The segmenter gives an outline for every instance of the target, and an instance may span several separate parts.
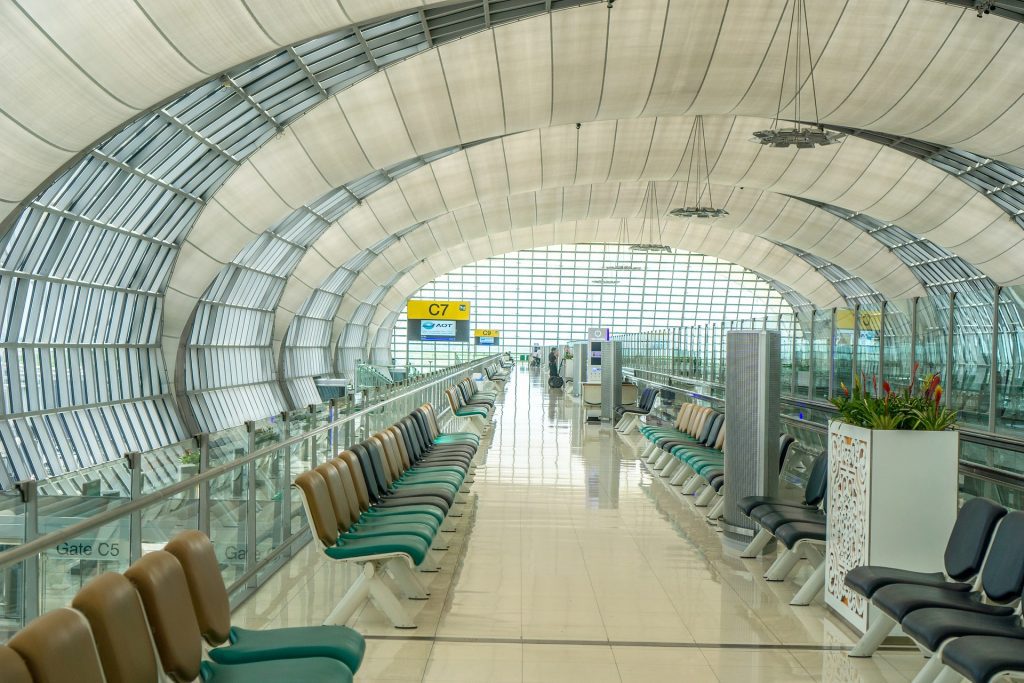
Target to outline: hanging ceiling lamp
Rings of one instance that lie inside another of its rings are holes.
[[[630,251],[651,253],[664,252],[671,252],[671,248],[663,244],[663,228],[659,214],[659,206],[657,201],[656,184],[652,181],[648,181],[641,207],[641,226],[638,234],[634,240],[628,233],[627,222],[624,218],[620,223],[619,242],[629,244]],[[632,264],[612,264],[609,269],[622,270],[641,270],[641,268]]]
[[[811,50],[805,0],[787,0],[785,9],[792,5],[777,111],[771,128],[754,132],[752,141],[770,147],[783,148],[793,146],[800,148],[811,148],[839,143],[845,138],[845,134],[825,129],[819,121],[814,78],[814,61]],[[801,127],[802,116],[804,53],[806,51],[806,66],[814,124]],[[779,126],[789,103],[783,104],[787,86],[787,75],[790,76],[792,95],[791,99],[794,127]],[[790,57],[793,53],[793,66],[790,70]]]
[[[684,201],[689,202],[692,195],[693,200],[692,204],[671,210],[670,215],[682,218],[718,218],[729,214],[724,208],[715,208],[711,194],[710,172],[703,120],[703,116],[696,116],[684,152],[684,157],[689,153],[689,164],[687,178],[684,187]]]

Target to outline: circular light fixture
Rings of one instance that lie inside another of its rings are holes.
[[[669,212],[671,215],[680,218],[717,218],[728,215],[728,211],[723,208],[708,207],[700,206],[695,206],[691,207],[684,207],[673,209]]]
[[[670,252],[673,250],[669,246],[658,244],[635,244],[630,246],[630,251],[654,253],[660,252]]]
[[[757,131],[753,133],[753,141],[769,147],[782,148],[793,146],[802,149],[806,149],[839,143],[847,136],[842,132],[826,130],[821,127],[795,127],[793,128],[776,128]]]

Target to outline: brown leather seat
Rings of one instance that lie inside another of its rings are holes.
[[[108,683],[133,683],[137,681],[158,681],[158,664],[148,633],[147,621],[139,595],[130,581],[121,574],[105,573],[95,578],[79,591],[71,605],[84,614],[90,625]]]
[[[28,670],[34,683],[105,683],[99,656],[88,622],[82,614],[72,609],[61,608],[47,613],[34,620],[15,635],[8,644],[22,659]],[[3,669],[5,682],[7,672]]]
[[[168,552],[158,551],[146,554],[132,565],[125,573],[138,592],[141,598],[163,669],[174,680],[183,683],[190,682],[200,675],[201,647],[200,630],[197,622],[184,572],[178,560]]]
[[[201,532],[194,530],[178,533],[163,549],[177,558],[184,571],[194,610],[202,636],[211,645],[220,645],[229,639],[231,627],[231,613],[229,599],[211,541]]]
[[[4,645],[0,645],[0,670],[3,674],[3,679],[4,683],[33,683],[32,677],[26,664],[14,650]]]

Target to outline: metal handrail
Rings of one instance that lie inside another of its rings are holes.
[[[494,361],[498,353],[457,367],[434,381],[422,384],[368,407],[301,434],[255,451],[226,464],[214,467],[187,479],[173,484],[92,517],[47,534],[0,553],[0,569],[27,560],[58,544],[116,520],[125,517],[227,473],[245,466],[256,460],[303,441],[378,410],[391,402],[403,399],[426,388],[449,380],[454,376]]]

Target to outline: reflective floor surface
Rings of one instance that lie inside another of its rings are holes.
[[[652,477],[638,459],[641,437],[618,435],[609,425],[584,424],[580,404],[565,391],[548,389],[544,372],[517,366],[498,407],[490,447],[480,460],[467,511],[451,541],[439,574],[423,574],[432,594],[425,602],[404,601],[419,628],[398,631],[369,603],[349,624],[368,637],[367,657],[356,678],[360,681],[588,682],[623,681],[751,682],[766,681],[908,681],[925,662],[917,652],[895,647],[866,660],[850,660],[843,651],[852,644],[852,635],[819,604],[791,608],[788,603],[810,570],[803,567],[793,581],[769,585],[760,576],[771,559],[743,560],[724,554],[717,532],[677,490]],[[348,569],[310,544],[235,614],[236,625],[256,627],[320,624],[345,589]]]

